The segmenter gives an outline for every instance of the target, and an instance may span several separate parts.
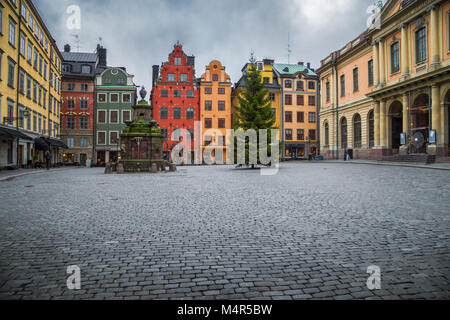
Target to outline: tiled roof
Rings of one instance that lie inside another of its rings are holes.
[[[98,58],[96,53],[88,53],[70,52],[61,52],[63,57],[64,61],[71,62],[96,62]]]
[[[302,72],[300,73],[305,73],[310,76],[318,76],[315,72],[303,65],[285,64],[274,64],[273,67],[280,75],[294,75],[297,73]]]

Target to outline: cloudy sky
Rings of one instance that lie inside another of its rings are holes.
[[[226,67],[234,83],[239,79],[243,65],[248,61],[251,50],[255,53],[256,59],[271,58],[280,63],[288,63],[287,49],[289,32],[291,51],[290,62],[295,64],[299,61],[310,62],[314,68],[320,67],[320,60],[326,57],[329,53],[342,47],[365,30],[368,17],[367,8],[376,0],[127,0],[33,0],[62,51],[65,42],[71,44],[73,52],[78,50],[75,35],[79,36],[79,52],[93,52],[101,36],[102,43],[108,50],[108,65],[113,66],[125,66],[128,72],[135,75],[135,84],[151,88],[151,68],[153,64],[159,65],[166,60],[175,43],[179,40],[187,54],[196,56],[196,76],[200,77],[208,63],[214,59],[220,60]],[[68,15],[67,8],[71,5],[78,5],[81,10],[81,30],[68,30],[67,25]]]

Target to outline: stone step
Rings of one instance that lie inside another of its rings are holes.
[[[381,161],[394,162],[411,162],[415,163],[432,164],[436,162],[436,156],[432,155],[420,154],[411,154],[407,155],[384,156]]]

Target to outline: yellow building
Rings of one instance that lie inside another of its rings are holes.
[[[275,116],[276,121],[275,126],[281,130],[282,120],[281,103],[282,105],[282,89],[280,80],[273,70],[274,60],[264,59],[265,60],[256,62],[257,70],[261,72],[262,81],[263,81],[265,90],[268,90],[269,97],[272,102],[272,109]],[[240,79],[235,85],[232,94],[232,106],[238,106],[239,102],[238,97],[242,90],[245,90],[245,74],[247,73],[251,66],[248,62],[242,69],[243,76]],[[277,138],[277,140],[280,140],[280,133]]]
[[[218,162],[226,162],[226,131],[232,129],[231,104],[231,89],[232,85],[230,76],[225,71],[225,67],[218,61],[214,59],[206,68],[206,72],[201,76],[200,89],[200,114],[202,155],[205,149],[211,149],[211,159],[215,159]],[[220,159],[217,150],[217,146],[222,146],[222,159]]]
[[[58,148],[64,147],[59,138],[60,123],[61,87],[61,77],[62,57],[55,42],[33,3],[28,0],[1,0],[0,5],[0,112],[1,117],[0,132],[0,166],[16,165],[21,166],[29,165],[33,159],[36,161],[43,160],[43,154],[46,149],[52,151],[52,163],[58,162]]]
[[[330,54],[323,62],[319,72],[322,90],[320,118],[321,130],[321,153],[328,159],[343,158],[346,150],[351,150],[355,158],[365,158],[398,160],[418,154],[430,161],[430,155],[449,156],[450,57],[450,2],[437,0],[411,1],[389,0],[381,10],[380,24],[370,28],[343,48]]]

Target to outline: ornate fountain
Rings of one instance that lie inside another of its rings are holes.
[[[159,129],[159,125],[156,121],[152,119],[152,108],[145,99],[147,92],[144,87],[140,91],[141,100],[133,107],[133,121],[127,123],[127,128],[124,129],[121,135],[121,158],[117,166],[117,173],[130,173],[149,172],[154,173],[166,170],[165,163],[162,154],[162,147],[164,136]]]

